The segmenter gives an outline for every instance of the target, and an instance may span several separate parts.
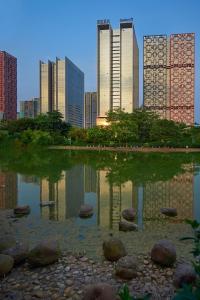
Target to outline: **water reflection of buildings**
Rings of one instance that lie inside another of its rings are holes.
[[[15,207],[17,204],[17,174],[8,172],[0,172],[0,208],[4,208],[6,209]]]
[[[67,171],[63,171],[61,175],[61,179],[56,183],[52,183],[45,179],[41,179],[41,185],[40,198],[41,204],[45,202],[52,201],[54,202],[54,205],[46,206],[41,206],[41,213],[43,217],[50,219],[57,220],[61,221],[71,217],[77,217],[80,207],[84,202],[84,166],[78,165]]]

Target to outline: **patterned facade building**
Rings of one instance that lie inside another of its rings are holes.
[[[66,57],[62,60],[57,58],[55,62],[48,61],[48,63],[40,62],[40,112],[45,113],[57,110],[62,113],[64,120],[74,126],[83,127],[84,119],[84,73],[74,64]]]
[[[33,98],[32,100],[20,101],[20,118],[34,118],[38,115],[39,111],[39,99],[37,98]]]
[[[84,110],[84,128],[91,128],[95,126],[96,126],[97,110],[97,93],[95,92],[87,92],[85,93]]]
[[[139,106],[139,54],[136,36],[132,19],[120,19],[120,27],[117,29],[112,29],[111,25],[109,20],[99,20],[97,23],[97,84],[98,112],[97,125],[102,124],[101,120],[105,120],[106,114],[109,110],[117,109],[120,108],[130,113]]]
[[[164,118],[178,122],[183,122],[189,125],[194,125],[194,57],[195,37],[193,33],[187,33],[185,34],[172,34],[169,38],[165,35],[156,35],[144,36],[144,69],[143,73],[144,81],[144,88],[143,92],[144,100],[144,107],[159,114],[161,118]]]
[[[17,117],[17,59],[13,56],[4,51],[0,51],[0,119],[16,119]]]

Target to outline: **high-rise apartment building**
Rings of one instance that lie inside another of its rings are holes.
[[[0,51],[0,119],[16,119],[17,117],[17,59],[13,56],[4,51]]]
[[[111,25],[109,20],[101,20],[97,22],[97,86],[98,108],[98,117],[97,122],[101,125],[101,120],[105,120],[106,114],[109,110],[117,109],[119,108],[130,113],[139,106],[139,54],[136,36],[133,24],[133,19],[120,19],[120,27],[117,29],[112,29]]]
[[[169,38],[165,35],[156,35],[144,36],[144,70],[143,74],[144,80],[144,88],[143,92],[144,100],[144,108],[154,111],[159,114],[161,118],[164,118],[178,122],[183,122],[189,125],[194,124],[194,69],[195,59],[194,55],[195,45],[195,35],[192,33],[187,33],[183,34],[172,34]]]
[[[97,93],[95,92],[87,92],[85,93],[84,110],[84,127],[87,128],[91,128],[95,126],[96,125],[97,111]]]
[[[61,60],[57,58],[55,62],[48,61],[48,63],[44,63],[40,61],[40,112],[45,113],[57,110],[62,113],[64,120],[74,126],[83,127],[84,103],[84,73],[74,64],[65,56],[65,60]]]
[[[38,115],[39,109],[39,99],[37,98],[32,98],[34,99],[24,101],[20,101],[20,118],[34,118]]]

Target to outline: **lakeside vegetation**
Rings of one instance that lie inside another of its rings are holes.
[[[45,114],[41,114],[34,119],[23,118],[18,120],[2,121],[0,125],[0,143],[13,141],[17,144],[24,145],[39,145],[43,146],[54,145],[92,145],[111,146],[115,147],[120,146],[130,146],[134,147],[138,146],[149,147],[200,147],[200,127],[190,127],[185,124],[159,118],[157,114],[142,109],[138,109],[131,113],[127,113],[120,110],[112,111],[107,114],[107,126],[98,126],[87,129],[72,127],[70,124],[63,121],[61,113],[56,111]]]

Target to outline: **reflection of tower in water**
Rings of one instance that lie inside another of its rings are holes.
[[[108,181],[107,176],[108,170],[99,170],[98,173],[98,222],[100,226],[109,228],[114,229],[118,229],[118,224],[121,219],[121,214],[122,210],[133,206],[133,202],[137,195],[137,191],[132,182],[128,180],[126,183],[117,185],[113,184]]]
[[[42,216],[48,219],[58,220],[61,221],[71,217],[77,217],[80,207],[84,202],[84,166],[78,165],[66,171],[61,172],[61,178],[58,182],[54,183],[49,182],[47,179],[42,179],[41,184],[40,201],[42,205],[46,202],[52,201],[54,203],[51,205],[41,206],[41,212]]]
[[[16,206],[17,206],[17,174],[8,172],[0,172],[0,208],[9,209],[7,208],[12,208]]]

